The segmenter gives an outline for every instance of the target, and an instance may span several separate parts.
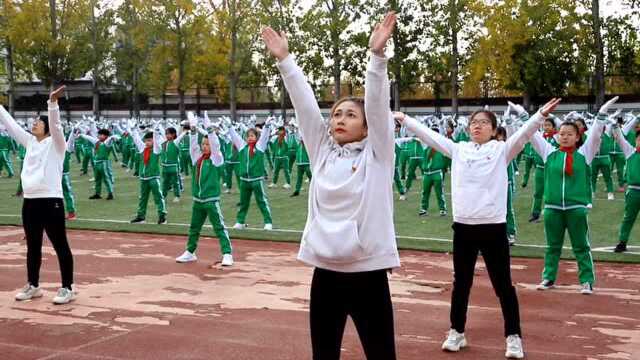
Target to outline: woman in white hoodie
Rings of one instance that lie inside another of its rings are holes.
[[[396,16],[390,12],[372,33],[369,45],[372,53],[365,79],[365,99],[347,98],[339,100],[333,106],[328,123],[323,117],[310,86],[289,52],[286,35],[267,28],[263,30],[262,37],[271,54],[278,59],[278,66],[300,122],[300,131],[308,152],[313,175],[309,191],[308,218],[302,238],[298,259],[315,267],[310,293],[310,321],[313,359],[339,359],[341,342],[347,316],[352,317],[368,359],[395,359],[393,312],[386,270],[400,266],[393,221],[394,123],[389,107],[389,86],[385,48],[395,26]]]
[[[475,264],[479,253],[483,256],[494,290],[500,301],[504,320],[504,334],[507,339],[505,356],[509,358],[524,358],[524,353],[522,345],[518,302],[516,292],[511,280],[509,247],[506,228],[508,178],[507,167],[531,138],[560,100],[552,99],[521,128],[505,141],[496,141],[497,120],[495,114],[486,110],[477,111],[470,116],[469,126],[471,142],[456,143],[401,113],[396,113],[396,118],[426,144],[452,159],[451,169],[453,224],[453,249],[454,279],[450,312],[451,327],[448,337],[442,345],[443,350],[455,352],[468,345],[464,334],[469,296],[473,280]]]
[[[21,128],[4,108],[0,105],[0,120],[11,136],[18,143],[26,148],[26,152],[21,173],[21,178],[24,194],[22,218],[27,244],[27,261],[28,283],[16,296],[16,300],[26,300],[42,296],[39,286],[39,273],[42,257],[43,230],[47,233],[57,255],[61,272],[62,286],[52,301],[56,304],[65,304],[73,299],[73,259],[66,234],[62,184],[63,163],[66,149],[66,143],[59,119],[59,109],[57,100],[64,89],[63,85],[51,93],[48,105],[48,116],[39,116],[34,122],[30,133]]]

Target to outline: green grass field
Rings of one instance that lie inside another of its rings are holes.
[[[146,224],[133,225],[128,222],[134,217],[137,207],[139,181],[114,162],[116,180],[115,201],[87,200],[93,193],[93,183],[89,181],[92,176],[80,176],[80,167],[74,160],[71,165],[72,183],[77,202],[78,220],[67,223],[69,228],[186,235],[190,218],[191,205],[190,178],[185,179],[185,194],[180,203],[173,203],[173,194],[168,195],[167,203],[169,225],[156,225],[157,216],[154,204],[150,199]],[[395,201],[395,221],[399,247],[403,249],[438,251],[450,251],[452,234],[451,226],[452,216],[441,217],[437,215],[435,199],[432,194],[430,217],[418,217],[421,186],[421,181],[417,180],[406,201]],[[232,238],[253,239],[298,242],[305,223],[307,210],[307,183],[300,197],[289,198],[291,191],[282,189],[281,179],[280,187],[267,190],[274,218],[274,231],[263,231],[261,217],[256,205],[252,203],[247,221],[250,229],[238,231],[230,230]],[[592,249],[616,246],[618,229],[623,215],[624,195],[616,192],[616,201],[607,201],[602,180],[600,180],[590,218]],[[532,257],[542,257],[545,243],[543,223],[531,224],[527,222],[531,205],[532,178],[527,189],[518,188],[515,205],[519,233],[517,245],[511,249],[513,256]],[[20,225],[21,198],[13,197],[17,184],[17,177],[10,178],[2,177],[0,181],[0,224]],[[236,205],[239,195],[235,184],[231,194],[223,194],[222,205],[226,226],[232,226],[235,222]],[[640,254],[615,254],[610,251],[594,251],[594,259],[604,261],[640,262]],[[630,245],[640,246],[640,223],[633,230]],[[566,237],[564,257],[571,258],[569,239]],[[203,235],[213,236],[211,228],[204,228]],[[631,251],[640,252],[640,247]],[[448,206],[451,199],[447,194]],[[176,249],[177,254],[182,249]]]

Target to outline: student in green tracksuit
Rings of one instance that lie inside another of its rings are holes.
[[[311,181],[312,175],[309,158],[304,142],[300,139],[299,143],[297,143],[296,150],[296,156],[295,160],[297,167],[297,174],[295,190],[290,197],[298,196],[302,188],[302,184],[305,174],[310,182]]]
[[[615,168],[617,174],[618,182],[618,192],[624,192],[625,178],[625,167],[626,161],[625,156],[621,148],[618,143],[614,140],[609,154],[612,165],[612,170]],[[624,126],[624,120],[620,117],[616,119],[618,126]]]
[[[224,180],[223,182],[226,188],[224,192],[226,193],[230,193],[232,186],[233,180],[234,175],[238,184],[239,184],[240,180],[237,169],[239,162],[238,151],[230,139],[226,138],[222,139],[222,145],[224,157]]]
[[[522,157],[524,160],[524,171],[522,184],[522,188],[526,188],[528,184],[529,179],[531,171],[531,168],[535,166],[534,161],[534,151],[532,148],[530,143],[527,143],[524,148],[522,152]]]
[[[591,180],[593,193],[595,193],[598,179],[598,174],[602,173],[606,186],[608,200],[614,200],[613,187],[613,183],[611,173],[612,168],[610,155],[609,155],[613,148],[613,139],[604,128],[601,135],[601,142],[599,150],[595,157],[593,162],[591,165]],[[594,135],[593,130],[589,134]]]
[[[542,206],[545,182],[545,165],[544,161],[538,153],[534,151],[533,156],[533,161],[535,168],[534,182],[535,180],[531,216],[528,222],[539,222],[542,210]],[[545,120],[543,128],[545,132],[541,135],[545,140],[556,148],[557,144],[555,137],[556,131],[555,126],[555,122],[550,118]]]
[[[119,137],[116,135],[111,136],[109,129],[99,129],[97,138],[84,134],[80,135],[82,139],[91,144],[94,149],[93,162],[95,182],[94,181],[95,194],[88,198],[93,200],[101,198],[102,182],[106,186],[108,195],[107,200],[114,200],[114,189],[112,164],[111,163],[110,156],[113,144]]]
[[[573,251],[577,261],[581,294],[592,294],[595,280],[594,266],[590,246],[588,220],[588,206],[591,200],[591,189],[588,169],[598,151],[605,124],[608,120],[607,110],[618,98],[614,98],[602,106],[585,144],[580,146],[581,140],[578,127],[572,122],[566,122],[561,125],[558,138],[560,149],[546,142],[540,134],[536,134],[531,141],[534,148],[545,163],[545,199],[544,224],[547,247],[545,251],[544,269],[541,282],[537,289],[544,290],[554,287],[558,271],[558,266],[564,240],[564,234],[568,231]]]
[[[162,149],[161,155],[162,177],[162,193],[165,200],[170,189],[173,189],[175,197],[173,201],[179,203],[183,187],[180,168],[180,150],[178,145],[188,132],[182,130],[181,135],[177,136],[176,128],[170,127],[165,130],[165,138],[160,140]]]
[[[399,160],[399,164],[400,176],[402,181],[406,181],[407,179],[406,175],[408,163],[409,163],[409,146],[408,142],[401,144],[401,146]]]
[[[222,210],[220,204],[220,182],[224,169],[224,160],[218,137],[212,129],[208,129],[208,135],[202,138],[202,148],[198,143],[198,136],[195,121],[190,136],[190,155],[193,167],[192,186],[193,203],[191,221],[186,248],[183,254],[176,258],[176,262],[183,263],[197,261],[196,251],[202,227],[208,217],[218,238],[222,255],[221,266],[231,266],[233,263],[231,242],[228,233],[225,228]]]
[[[188,137],[183,137],[179,143],[180,155],[180,170],[185,176],[189,176],[191,166],[190,151],[190,143]],[[184,124],[182,130],[184,133],[190,131],[189,124]]]
[[[278,130],[278,136],[274,139],[272,148],[274,157],[274,167],[272,183],[268,187],[276,187],[279,176],[280,170],[284,171],[285,182],[282,188],[289,189],[291,182],[289,168],[289,153],[288,142],[285,140],[286,136],[286,131],[284,127],[280,127]]]
[[[153,196],[158,215],[158,224],[164,224],[167,222],[166,217],[167,214],[165,200],[162,194],[160,180],[160,156],[161,152],[160,139],[160,135],[157,128],[153,128],[152,132],[147,132],[144,136],[143,140],[140,139],[140,135],[136,129],[131,133],[135,144],[137,148],[137,153],[140,154],[139,169],[140,188],[139,203],[136,217],[130,223],[144,223],[146,215],[148,199],[150,192]]]
[[[63,163],[62,186],[64,202],[67,215],[66,219],[71,221],[76,219],[75,195],[74,195],[70,177],[70,161],[72,156],[75,152],[75,143],[79,134],[80,133],[76,130],[69,133],[66,145],[66,150]]]
[[[13,165],[10,152],[14,150],[14,143],[12,139],[4,129],[0,133],[0,173],[5,167],[9,178],[14,177],[14,172]]]
[[[406,200],[406,190],[403,183],[401,179],[401,161],[403,157],[402,153],[403,151],[403,145],[407,142],[412,140],[413,138],[404,137],[406,138],[395,138],[394,142],[395,142],[394,150],[395,154],[394,179],[394,183],[399,194],[399,200],[403,201]],[[396,137],[399,133],[400,128],[396,123]]]
[[[634,224],[640,211],[640,130],[634,131],[635,137],[635,148],[626,140],[622,132],[614,128],[614,137],[624,154],[627,168],[626,175],[627,189],[625,195],[625,204],[624,215],[619,232],[619,242],[614,251],[617,252],[623,252],[627,250],[627,244]]]
[[[268,145],[271,130],[269,125],[265,125],[258,141],[258,134],[256,129],[249,129],[247,132],[247,143],[242,139],[233,128],[229,129],[232,141],[238,150],[240,163],[238,167],[238,171],[240,178],[240,204],[234,229],[242,229],[246,227],[245,222],[250,203],[252,192],[255,196],[257,204],[263,216],[265,230],[273,230],[271,211],[264,187],[264,178],[266,174],[264,157]]]
[[[88,172],[89,163],[93,166],[93,156],[94,154],[93,147],[85,138],[80,138],[77,145],[81,146],[82,160],[81,175],[86,175]],[[91,136],[91,132],[87,131],[86,135]]]
[[[20,173],[22,170],[22,168],[24,160],[26,153],[26,149],[23,145],[19,144],[18,143],[17,156],[20,161]],[[19,175],[18,180],[18,185],[17,190],[15,194],[15,196],[21,196],[23,195],[23,191],[21,178]]]
[[[289,172],[291,176],[293,173],[293,166],[296,161],[299,144],[298,137],[299,136],[292,131],[287,132],[286,140],[289,153]]]
[[[517,158],[509,163],[507,167],[508,186],[507,189],[507,201],[506,228],[508,240],[510,245],[514,245],[516,241],[517,229],[513,204],[514,200],[516,183],[515,177]],[[506,127],[499,126],[496,131],[496,140],[500,141],[504,141],[514,132],[508,131],[514,129],[512,128],[510,118],[506,120],[508,125]]]
[[[130,160],[133,153],[133,149],[134,145],[131,135],[126,131],[121,134],[120,146],[122,154],[122,167],[129,169]]]
[[[432,188],[434,188],[437,201],[440,212],[440,216],[444,216],[447,214],[446,205],[446,201],[444,195],[444,186],[443,182],[444,178],[444,174],[447,164],[445,157],[441,153],[430,147],[426,147],[423,152],[423,162],[421,167],[423,171],[423,186],[421,204],[419,215],[424,216],[428,215],[429,205],[429,199]],[[438,132],[438,128],[436,127],[431,129]]]
[[[416,139],[407,143],[409,161],[407,175],[405,185],[406,192],[409,192],[413,182],[417,178],[415,173],[418,168],[422,172],[422,165],[424,150],[421,143]]]

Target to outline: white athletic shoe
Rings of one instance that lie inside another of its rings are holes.
[[[230,192],[230,188],[229,190],[228,188],[224,190],[225,195],[226,194],[229,194]]]
[[[284,189],[290,189],[291,187],[291,185],[290,184],[286,184],[286,182],[283,186]]]
[[[226,183],[222,183],[222,187],[227,187],[227,184]]]
[[[509,245],[511,246],[515,244],[516,242],[516,235],[512,234],[508,234],[510,235],[507,235]]]
[[[264,226],[264,230],[271,230],[273,229],[273,225],[271,224],[265,224]]]
[[[233,227],[233,229],[235,229],[240,230],[245,228],[246,227],[245,224],[236,223]]]
[[[180,198],[179,197],[175,197],[173,200],[174,203],[179,203],[180,202]]]
[[[585,206],[589,209],[592,209],[593,207],[594,206],[590,203]]]
[[[187,250],[185,250],[183,254],[176,258],[176,262],[179,263],[184,263],[197,261],[197,259],[196,255],[192,253]]]
[[[607,199],[610,200],[615,200],[615,198],[614,194],[610,192],[610,193],[607,194]]]
[[[543,279],[541,283],[535,288],[538,290],[546,290],[551,289],[555,287],[555,282],[551,280],[545,279]]]
[[[26,284],[24,288],[19,291],[15,296],[15,300],[20,301],[28,300],[34,298],[42,297],[42,293],[39,287],[35,287],[30,284]]]
[[[309,179],[308,178],[304,180],[305,183],[309,183]]]
[[[276,186],[276,184],[274,183],[272,183],[268,185],[268,188],[272,188]]]
[[[400,195],[399,200],[401,201],[405,201],[407,199],[406,195]]]
[[[90,177],[89,182],[94,182],[95,180],[95,178],[91,178]]]
[[[512,359],[520,359],[524,358],[524,353],[522,344],[522,340],[519,335],[509,335],[506,340],[506,348],[505,357]]]
[[[467,342],[464,333],[459,333],[454,329],[450,329],[447,338],[442,345],[442,349],[446,351],[454,352],[458,352],[462,348],[467,347]]]
[[[58,305],[62,304],[66,304],[73,300],[74,296],[74,292],[73,291],[66,288],[60,288],[57,293],[57,294],[53,299],[53,303]]]
[[[581,287],[580,293],[584,295],[589,295],[593,294],[593,288],[591,284],[587,282],[586,282],[582,284]]]
[[[223,254],[221,265],[224,266],[232,266],[233,264],[233,259],[232,254]]]

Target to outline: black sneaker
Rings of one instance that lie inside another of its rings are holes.
[[[109,193],[107,198],[105,199],[108,200],[114,200],[114,197],[112,193]]]
[[[627,250],[627,246],[626,243],[621,242],[619,243],[618,243],[614,250],[615,253],[621,253],[626,251]]]
[[[89,197],[90,200],[101,199],[103,198],[100,195],[96,194],[92,195],[94,196]]]
[[[145,219],[141,217],[138,217],[137,215],[137,217],[130,221],[130,223],[135,224],[141,224],[145,223]]]
[[[299,196],[299,191],[294,191],[290,196],[290,197],[294,197]]]
[[[540,215],[538,214],[532,214],[529,220],[527,220],[531,223],[536,223],[540,222]]]
[[[158,220],[158,224],[166,224],[167,222],[166,216],[165,215],[161,215],[163,216],[160,216]]]
[[[422,209],[419,212],[419,216],[428,216],[428,214],[426,210]]]
[[[441,217],[443,217],[447,215],[447,214],[446,210],[440,210],[440,213],[439,213]]]
[[[527,186],[528,185],[523,183],[521,186],[522,188],[526,188]]]

